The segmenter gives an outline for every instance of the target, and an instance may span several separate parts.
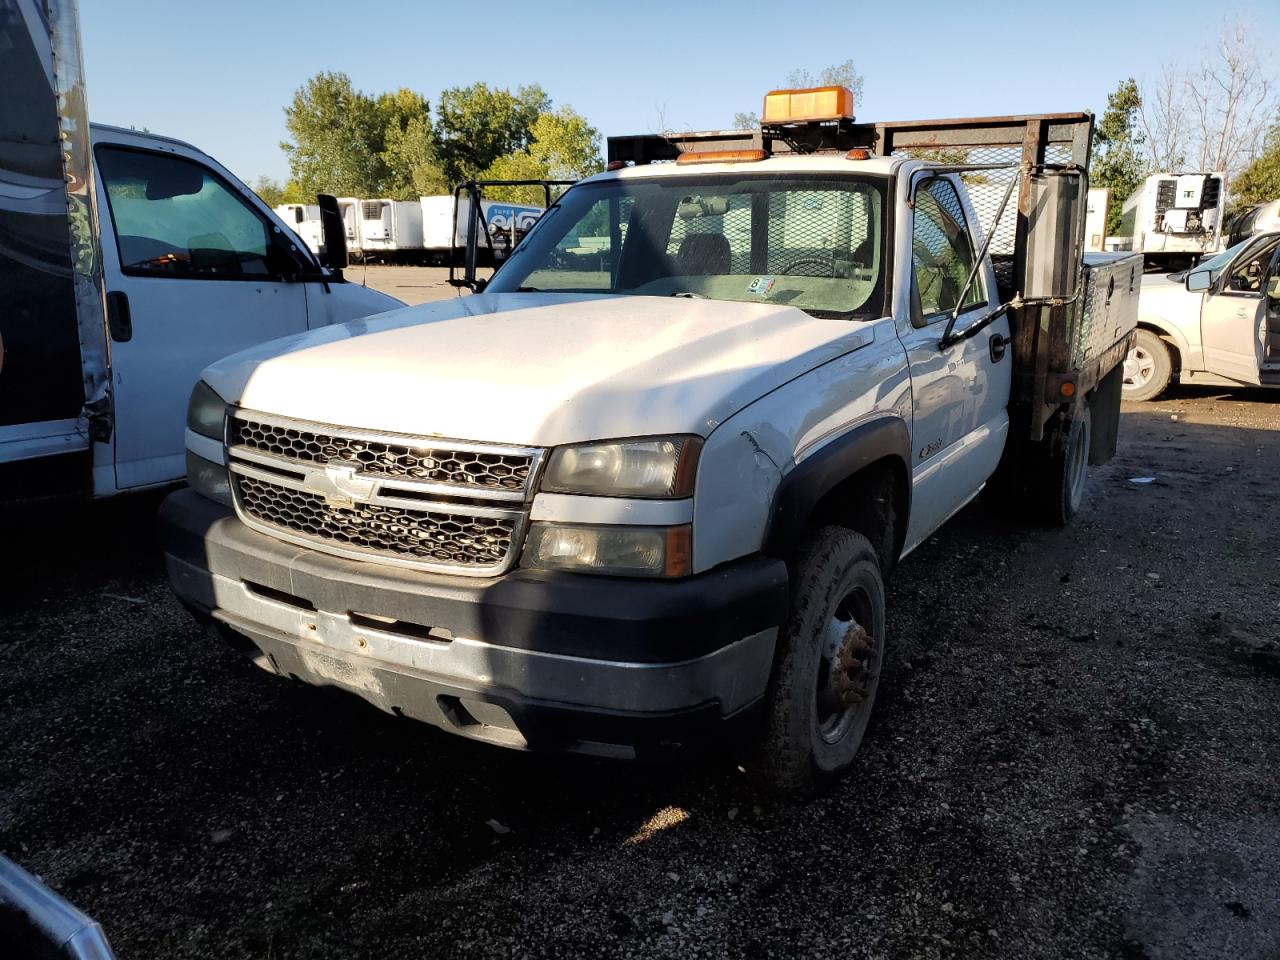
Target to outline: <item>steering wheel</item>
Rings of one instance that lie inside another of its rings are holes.
[[[794,276],[833,277],[833,260],[826,259],[814,256],[800,256],[780,266],[776,272],[783,275]],[[820,273],[797,273],[798,268],[811,265],[817,267],[825,271]]]

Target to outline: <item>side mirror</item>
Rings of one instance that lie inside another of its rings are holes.
[[[1083,177],[1073,171],[1047,171],[1030,176],[1031,206],[1027,221],[1026,262],[1022,296],[1028,300],[1070,299],[1076,295],[1081,267],[1080,256],[1063,256],[1063,251],[1078,251],[1082,248],[1085,183]]]
[[[1186,290],[1193,292],[1206,290],[1210,287],[1212,282],[1211,271],[1207,270],[1190,271],[1186,274],[1184,282]]]
[[[319,258],[322,266],[340,275],[342,270],[348,266],[348,255],[345,228],[342,215],[335,196],[320,193],[316,198],[320,209],[323,248]]]

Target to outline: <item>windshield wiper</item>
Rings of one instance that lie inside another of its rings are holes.
[[[675,291],[668,296],[672,297],[676,297],[694,299],[711,299],[705,295],[691,291]]]
[[[542,292],[540,288],[538,288],[531,286],[518,286],[515,292]]]

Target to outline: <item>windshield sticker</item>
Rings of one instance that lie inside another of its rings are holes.
[[[746,289],[746,293],[760,296],[766,296],[775,284],[775,277],[766,275],[754,278],[748,285]]]

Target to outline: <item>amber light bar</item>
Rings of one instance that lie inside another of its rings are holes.
[[[761,122],[765,125],[776,125],[815,121],[827,121],[854,118],[854,93],[847,87],[835,85],[804,89],[787,89],[771,91],[765,95]]]
[[[685,152],[679,155],[676,161],[677,165],[688,165],[714,163],[756,162],[766,159],[768,155],[764,149],[740,149],[738,150],[704,151]]]

